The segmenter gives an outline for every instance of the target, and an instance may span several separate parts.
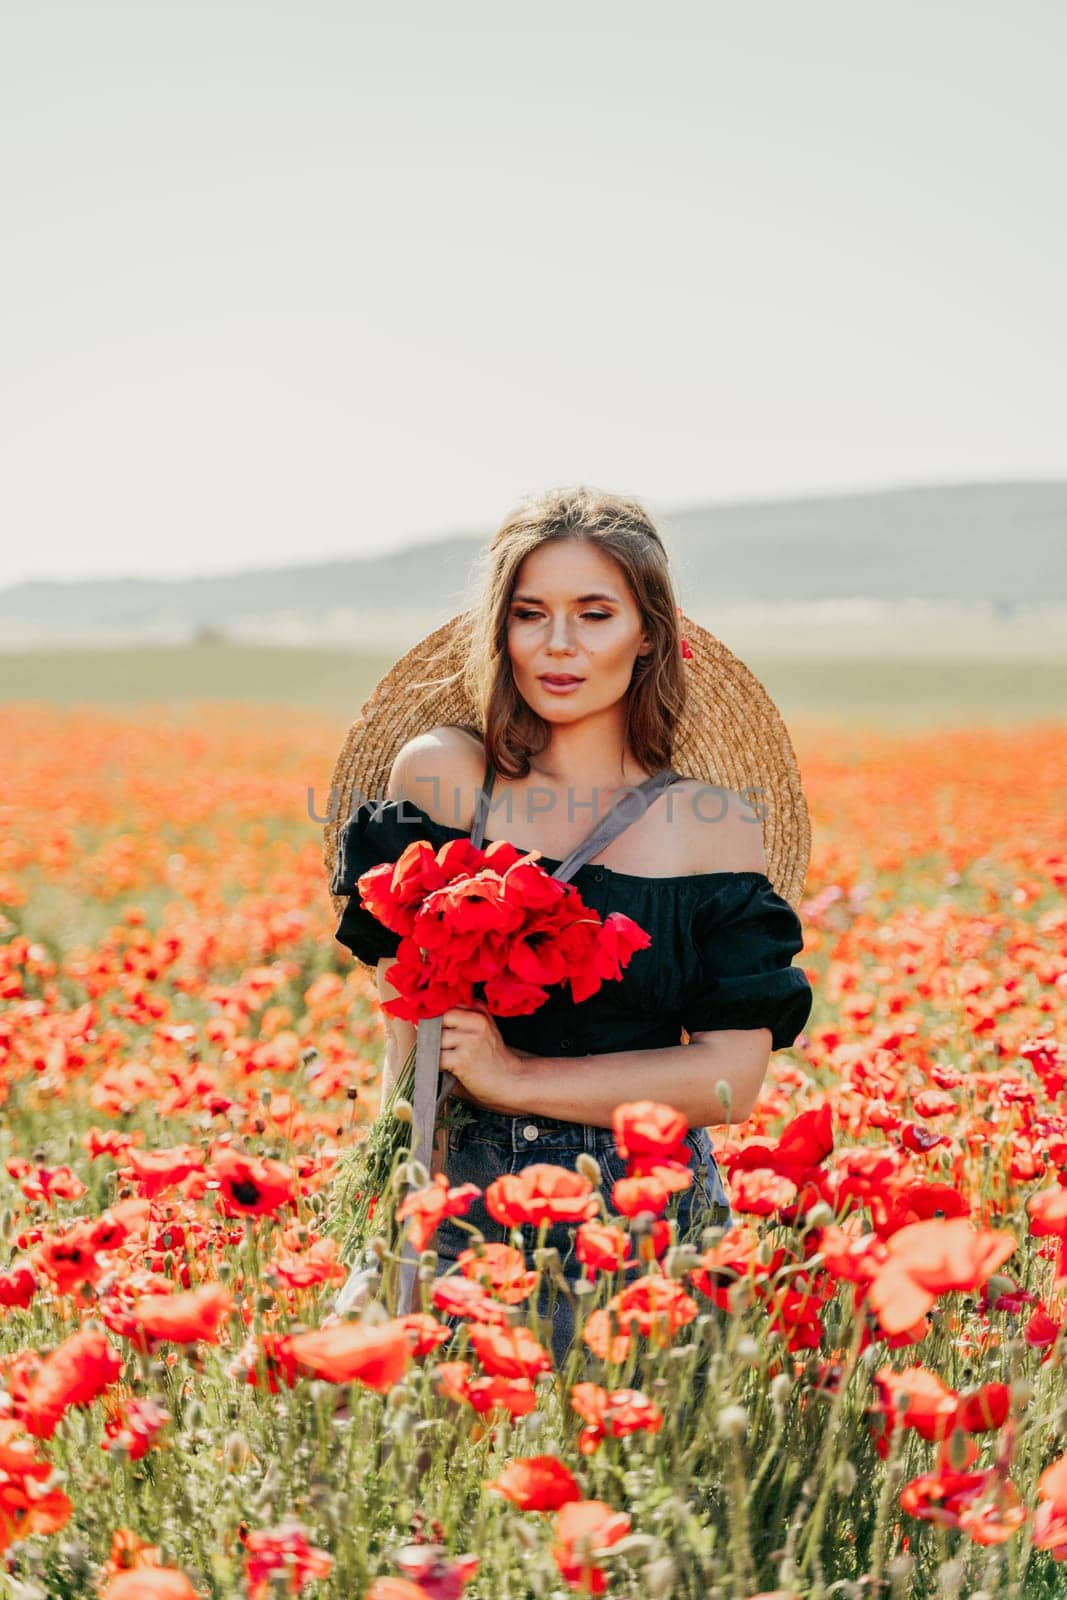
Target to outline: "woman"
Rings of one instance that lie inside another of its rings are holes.
[[[551,872],[615,805],[633,812],[624,830],[573,875],[576,888],[601,915],[622,910],[652,936],[621,976],[578,1005],[559,987],[532,1016],[493,1017],[485,1009],[453,1008],[442,1017],[440,1066],[454,1075],[465,1115],[438,1142],[434,1163],[453,1183],[487,1183],[538,1161],[574,1168],[583,1153],[598,1162],[607,1191],[624,1170],[611,1131],[613,1110],[621,1102],[652,1099],[678,1108],[689,1122],[694,1183],[678,1200],[679,1234],[732,1219],[706,1127],[748,1118],[763,1083],[771,1049],[791,1045],[810,1015],[811,990],[803,970],[790,964],[803,945],[800,919],[770,879],[764,833],[773,823],[778,878],[799,893],[807,858],[807,816],[788,738],[757,680],[710,635],[686,625],[706,646],[696,679],[684,653],[667,554],[650,516],[635,502],[580,489],[549,494],[521,505],[488,544],[481,603],[430,639],[449,673],[418,686],[436,692],[419,700],[392,673],[379,685],[342,752],[334,778],[366,780],[383,762],[383,717],[403,706],[408,736],[392,747],[384,802],[362,798],[327,849],[334,895],[347,895],[336,937],[376,971],[383,1000],[395,992],[384,978],[399,940],[361,907],[354,880],[376,862],[396,858],[414,837],[439,843],[471,833],[481,789],[486,841],[504,837],[521,850],[537,850]],[[764,819],[739,793],[712,782],[711,773],[736,768],[747,736],[773,806]],[[384,1097],[416,1040],[414,1026],[389,1017]],[[449,1271],[471,1236],[450,1219],[435,1236],[440,1272]],[[555,1302],[552,1344],[560,1360],[574,1334],[573,1301],[564,1293]],[[569,1228],[559,1224],[548,1232],[569,1281],[581,1276]],[[477,1202],[465,1216],[490,1242],[506,1243],[510,1232]],[[664,771],[670,780],[645,808],[627,805],[637,785]],[[523,1244],[532,1252],[538,1230],[527,1227]],[[551,1303],[544,1279],[539,1310]]]

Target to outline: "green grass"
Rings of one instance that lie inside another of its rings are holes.
[[[388,654],[203,643],[197,646],[102,650],[32,651],[0,655],[0,701],[122,705],[145,701],[169,703],[217,699],[305,706],[328,713],[353,714],[390,663]],[[1043,660],[910,658],[761,657],[755,652],[745,658],[786,716],[907,727],[945,723],[1010,722],[1063,717],[1067,701],[1067,657]]]

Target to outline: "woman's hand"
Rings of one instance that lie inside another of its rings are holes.
[[[473,1007],[452,1007],[442,1014],[440,1068],[454,1075],[459,1086],[453,1093],[489,1110],[515,1115],[525,1109],[521,1097],[524,1062],[532,1057],[532,1053],[515,1050],[505,1044],[491,1014],[480,1004]]]

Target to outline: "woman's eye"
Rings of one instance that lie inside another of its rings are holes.
[[[595,612],[589,612],[581,613],[582,618],[589,618],[593,620],[608,620],[611,614],[607,613]],[[537,617],[539,613],[528,610],[516,609],[513,615],[520,620],[526,620],[531,617]]]

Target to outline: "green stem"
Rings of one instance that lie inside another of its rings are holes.
[[[864,1319],[857,1309],[855,1289],[852,1293],[852,1335],[849,1348],[827,1421],[814,1475],[820,1482],[819,1494],[805,1535],[801,1564],[806,1565],[808,1556],[813,1550],[817,1550],[824,1526],[830,1496],[833,1491],[833,1479],[829,1469],[831,1457],[840,1447],[838,1426],[848,1386],[854,1371],[864,1327]]]

